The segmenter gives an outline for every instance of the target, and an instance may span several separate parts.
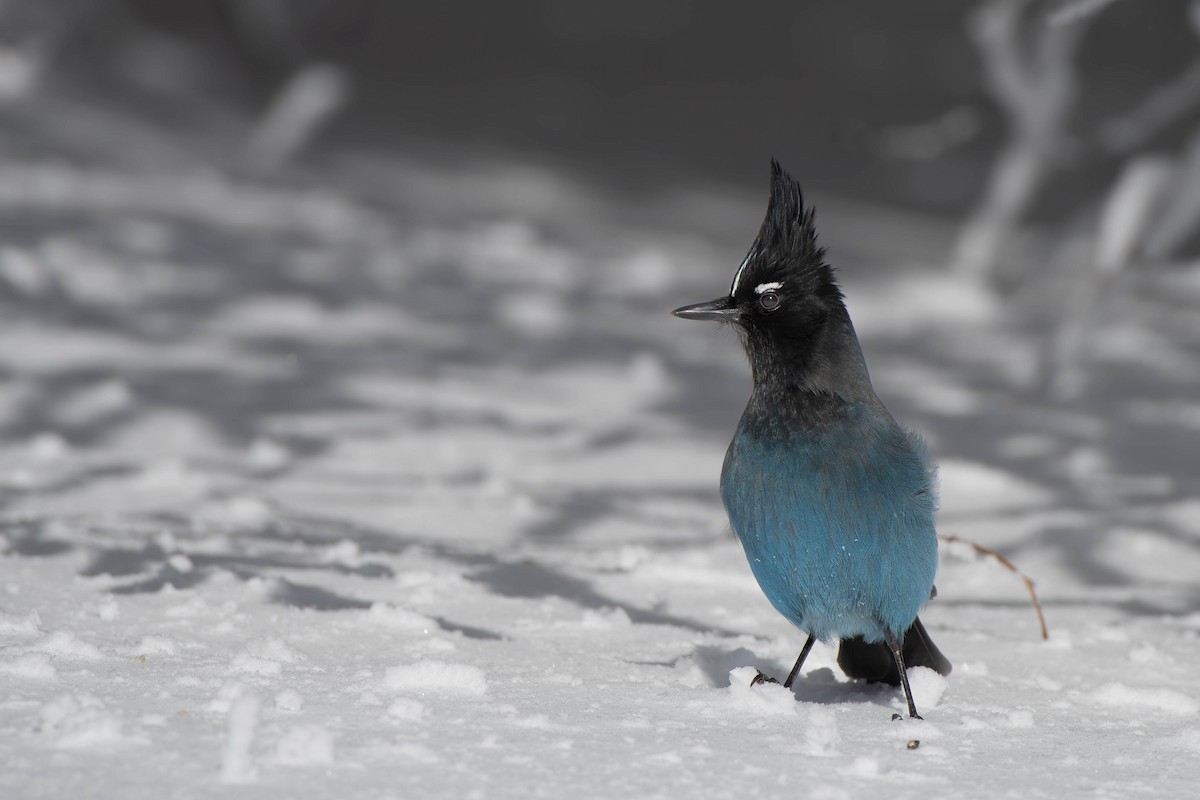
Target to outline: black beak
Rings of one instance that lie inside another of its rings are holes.
[[[671,312],[673,315],[684,319],[721,321],[726,322],[736,322],[738,318],[738,310],[732,299],[727,296],[713,301],[694,304],[678,308]]]

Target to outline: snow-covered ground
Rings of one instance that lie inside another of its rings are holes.
[[[913,256],[943,234],[935,225],[830,200],[820,215],[880,392],[897,416],[925,434],[942,465],[941,531],[999,550],[1036,580],[1051,632],[1045,642],[1020,579],[961,543],[943,547],[938,596],[922,617],[956,668],[948,680],[922,669],[911,675],[925,721],[890,722],[899,692],[845,682],[829,649],[818,645],[794,691],[748,684],[754,667],[784,674],[803,640],[763,599],[724,520],[715,488],[721,459],[748,389],[748,372],[731,333],[669,318],[669,308],[720,295],[756,230],[763,199],[683,192],[636,205],[545,170],[348,159],[308,175],[256,179],[229,169],[31,153],[0,160],[0,793],[3,798],[293,797],[297,798],[640,797],[1188,797],[1200,779],[1200,313],[1200,272],[1187,269],[1120,279],[1085,328],[1088,383],[1075,400],[1049,401],[1036,389],[1062,287],[1048,281],[1018,308]]]

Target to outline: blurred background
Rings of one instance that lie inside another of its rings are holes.
[[[725,4],[679,0],[595,2],[524,0],[498,5],[478,2],[390,3],[377,0],[6,0],[0,4],[0,98],[10,109],[43,94],[137,117],[169,134],[207,140],[218,153],[242,152],[253,163],[274,165],[331,151],[379,151],[447,159],[482,156],[533,161],[634,193],[708,182],[746,189],[760,186],[766,154],[776,155],[814,189],[960,220],[971,207],[993,224],[956,252],[974,268],[1003,257],[1001,228],[1016,222],[1075,228],[1113,191],[1116,179],[1136,166],[1134,194],[1145,198],[1167,190],[1147,169],[1172,161],[1183,166],[1200,113],[1200,65],[1196,13],[1188,0],[1010,0],[976,3],[940,0],[905,6],[880,0],[746,3],[733,13]],[[1183,253],[1193,226],[1173,219],[1138,242],[1159,259]]]
[[[816,193],[840,195],[961,221],[975,208],[974,227],[960,236],[952,256],[967,269],[987,272],[1014,253],[1016,233],[1092,234],[1103,203],[1120,187],[1134,205],[1184,207],[1114,244],[1160,260],[1187,254],[1200,201],[1168,179],[1163,168],[1197,169],[1189,156],[1200,115],[1200,24],[1190,1],[1019,0],[973,3],[944,0],[902,5],[881,0],[746,3],[734,13],[725,4],[684,0],[593,2],[524,0],[498,5],[478,2],[390,3],[379,0],[6,0],[0,4],[0,98],[11,115],[7,144],[19,147],[20,106],[50,96],[40,120],[69,104],[89,106],[98,116],[132,116],[168,137],[183,138],[254,165],[275,167],[336,152],[400,153],[431,161],[469,158],[532,162],[639,196],[707,184],[744,190],[760,188],[767,154],[778,156]],[[37,130],[83,147],[100,132],[84,118]]]
[[[1189,1],[1017,0],[975,4],[944,0],[902,5],[881,0],[746,3],[733,12],[726,4],[672,0],[596,2],[521,0],[501,5],[477,2],[391,3],[380,0],[5,0],[0,6],[0,93],[8,105],[58,90],[192,134],[225,134],[231,145],[290,90],[307,96],[310,131],[291,133],[317,150],[363,148],[420,153],[476,153],[538,160],[638,191],[654,191],[669,182],[720,181],[750,189],[761,186],[766,154],[776,154],[811,186],[956,218],[985,194],[995,162],[1014,140],[1044,152],[1039,184],[1022,206],[1021,218],[1058,224],[1100,198],[1131,157],[1145,153],[1180,154],[1200,119],[1198,33]]]
[[[528,445],[527,414],[544,426],[599,426],[574,445],[599,459],[644,435],[695,434],[717,456],[748,391],[741,352],[718,331],[680,325],[665,311],[722,292],[762,218],[769,156],[780,158],[819,209],[820,234],[840,272],[881,393],[902,419],[926,432],[941,460],[960,458],[1058,487],[1059,501],[1096,515],[1038,535],[1070,560],[1100,525],[1197,526],[1193,506],[1162,523],[1156,504],[1190,499],[1200,488],[1195,462],[1200,336],[1200,4],[1187,0],[959,0],[718,3],[660,0],[401,3],[363,0],[2,0],[0,10],[0,300],[4,313],[0,418],[11,441],[50,455],[86,446],[111,455],[118,467],[47,461],[48,474],[14,478],[10,510],[46,514],[54,486],[88,486],[93,477],[155,468],[165,452],[194,470],[197,447],[263,448],[287,468],[250,488],[260,500],[350,513],[436,535],[472,535],[471,521],[413,509],[505,506],[514,535],[567,539],[581,525],[622,519],[624,492],[592,489],[588,472],[557,488],[521,478],[510,453]],[[370,413],[401,450],[360,458],[380,473],[377,516],[360,494],[338,494],[315,476],[284,492],[284,482],[355,442],[366,422],[326,429],[288,414]],[[421,446],[446,456],[444,476],[417,457],[404,465],[409,495],[395,504],[396,463],[412,430],[439,432]],[[463,420],[513,439],[490,454],[472,453]],[[680,505],[715,499],[705,470]],[[1108,580],[1111,569],[1083,567],[1089,579]],[[661,461],[646,485],[675,469]],[[597,475],[629,468],[620,457]],[[528,459],[554,463],[553,447]],[[563,411],[538,404],[548,391]],[[208,488],[205,503],[232,490]]]

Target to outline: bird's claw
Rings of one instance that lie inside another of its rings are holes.
[[[898,713],[893,713],[891,717],[891,721],[899,721],[905,719],[902,715]],[[923,717],[918,714],[912,714],[908,717],[909,719],[922,720],[923,722]]]
[[[758,671],[755,677],[751,681],[750,686],[768,684],[766,683],[774,684],[778,684],[777,680],[764,674],[760,671]]]

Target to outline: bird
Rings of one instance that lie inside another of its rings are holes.
[[[754,386],[725,456],[719,481],[723,505],[757,582],[773,606],[808,638],[783,686],[790,688],[815,642],[839,642],[838,664],[850,678],[902,686],[909,717],[919,719],[906,669],[923,665],[947,676],[953,666],[931,640],[917,614],[936,593],[934,582],[938,561],[936,528],[936,470],[921,437],[896,422],[873,388],[858,337],[824,248],[817,244],[814,208],[805,206],[801,188],[776,159],[772,159],[768,208],[757,237],[735,272],[728,296],[675,309],[676,318],[725,322],[737,331],[750,364]],[[777,682],[759,673],[753,683]]]

